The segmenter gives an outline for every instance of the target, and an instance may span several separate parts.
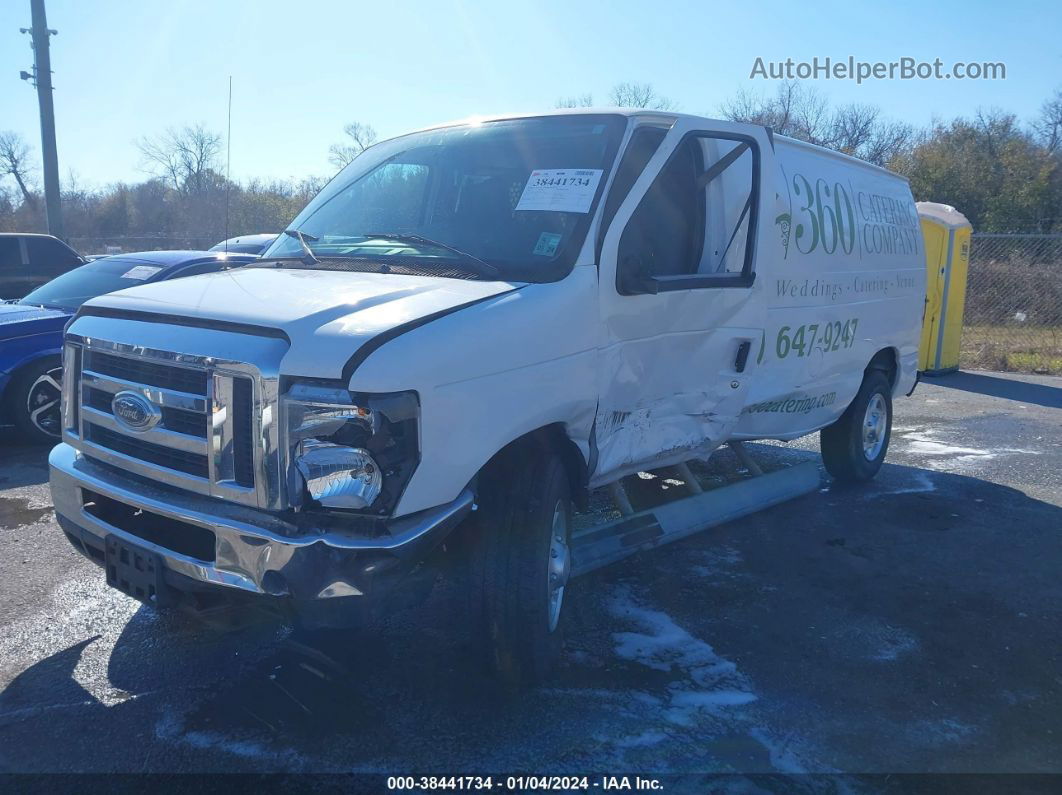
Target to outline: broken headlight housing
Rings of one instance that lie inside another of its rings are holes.
[[[292,501],[300,507],[355,511],[377,515],[387,515],[393,510],[419,460],[418,435],[419,402],[415,392],[406,392],[368,395],[353,393],[339,386],[293,383],[283,396],[290,461],[289,492],[297,498]]]

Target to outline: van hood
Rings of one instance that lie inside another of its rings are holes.
[[[292,346],[283,363],[284,374],[323,378],[350,377],[344,368],[360,348],[378,336],[482,300],[514,290],[521,284],[497,281],[472,281],[426,276],[251,267],[139,286],[94,298],[85,304],[81,314],[128,313],[133,320],[137,313],[176,316],[208,329],[213,322],[231,331],[237,325],[281,330]]]

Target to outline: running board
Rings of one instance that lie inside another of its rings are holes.
[[[666,544],[814,491],[821,484],[817,463],[807,462],[731,484],[630,515],[604,525],[587,528],[574,534],[572,538],[572,576],[581,575],[639,552]]]

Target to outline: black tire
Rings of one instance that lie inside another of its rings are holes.
[[[6,395],[6,411],[19,434],[26,441],[33,444],[54,444],[59,441],[61,433],[60,398],[61,388],[61,359],[57,357],[46,357],[27,366],[17,374],[8,387]]]
[[[570,564],[571,501],[569,483],[563,463],[557,455],[530,445],[502,454],[502,459],[495,462],[480,481],[479,539],[481,555],[476,567],[482,572],[482,611],[487,637],[487,657],[491,667],[504,683],[518,687],[534,685],[544,680],[555,665],[563,645],[563,604]],[[552,582],[562,587],[555,611],[551,608]],[[564,537],[558,544],[554,538],[555,516],[562,525],[557,535]]]
[[[820,431],[820,445],[823,461],[827,472],[838,481],[851,483],[868,481],[876,475],[886,457],[891,434],[892,416],[891,386],[887,374],[879,370],[870,370],[865,376],[859,391],[848,408],[836,422]],[[873,402],[880,409],[877,414],[884,413],[884,431],[878,421],[876,430],[871,430],[868,409]]]

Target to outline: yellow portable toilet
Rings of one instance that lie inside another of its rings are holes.
[[[927,261],[927,300],[920,347],[919,368],[924,375],[939,375],[958,370],[972,227],[966,218],[952,206],[931,202],[918,202],[916,206],[920,219]]]

